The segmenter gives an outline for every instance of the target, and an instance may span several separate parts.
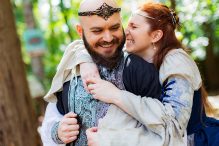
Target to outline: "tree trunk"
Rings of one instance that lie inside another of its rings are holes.
[[[170,0],[171,6],[170,6],[174,11],[176,8],[176,1],[174,0]]]
[[[203,29],[206,34],[206,35],[209,39],[209,43],[207,47],[206,48],[206,52],[205,69],[206,78],[205,76],[206,84],[206,86],[208,90],[208,91],[213,92],[219,92],[219,67],[218,69],[219,58],[214,52],[214,44],[213,42],[215,41],[212,35],[213,34],[214,34],[212,29],[208,29],[211,28],[212,28],[211,23],[204,23],[203,25]]]
[[[0,146],[35,146],[39,145],[39,137],[36,130],[36,120],[35,115],[33,109],[25,73],[24,64],[22,60],[20,44],[16,31],[13,13],[11,4],[9,0],[0,0],[0,62]]]

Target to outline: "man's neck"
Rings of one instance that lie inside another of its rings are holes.
[[[95,63],[96,63],[98,67],[104,68],[110,71],[110,70],[114,70],[115,69],[120,65],[121,61],[124,57],[124,53],[122,52],[121,51],[120,57],[106,61],[102,61],[100,60],[96,62],[95,61],[94,57],[93,59]],[[115,62],[112,62],[113,61]]]

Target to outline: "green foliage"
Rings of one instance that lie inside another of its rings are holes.
[[[71,42],[79,37],[76,33],[74,26],[78,23],[77,11],[81,0],[32,0],[33,7],[33,11],[35,19],[36,26],[41,29],[44,33],[44,38],[46,42],[47,48],[44,58],[45,83],[47,90],[50,86],[52,78],[55,74],[56,68],[62,56],[64,48]],[[181,21],[181,25],[180,34],[178,31],[177,34],[181,37],[182,43],[192,49],[192,54],[195,59],[204,60],[205,58],[206,48],[209,44],[209,38],[211,37],[215,53],[219,53],[219,9],[218,11],[219,4],[219,0],[197,0],[199,1],[191,0],[176,0],[176,10],[178,13]],[[21,37],[25,29],[25,25],[23,11],[23,0],[14,0],[13,3],[18,33]],[[120,0],[118,1],[122,8],[122,12],[124,27],[126,27],[128,19],[131,13],[131,10],[137,7],[137,1],[127,0]],[[30,65],[30,58],[23,47],[23,52],[24,60],[28,68],[28,73],[31,74],[32,73]],[[171,5],[171,0],[159,0],[165,3],[169,6]],[[145,0],[139,0],[138,3],[145,2]],[[206,31],[205,25],[209,26]],[[23,40],[21,39],[22,45],[23,46]]]
[[[217,9],[219,5],[219,0],[213,0],[215,1],[208,0],[190,1],[184,0],[186,1],[181,1],[177,0],[177,7],[176,9],[180,17],[181,22],[183,27],[179,30],[182,32],[183,36],[183,43],[191,49],[192,49],[192,54],[195,59],[201,60],[205,60],[206,52],[206,47],[212,42],[208,42],[210,37],[214,40],[212,46],[213,45],[215,53],[216,55],[219,51],[219,47],[218,40],[217,42],[219,36],[218,33],[219,25],[218,21],[219,17],[218,18],[219,13],[218,9]],[[209,26],[207,30],[203,28],[206,24]]]

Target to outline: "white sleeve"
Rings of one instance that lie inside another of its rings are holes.
[[[60,114],[56,106],[56,103],[49,103],[47,106],[44,119],[42,123],[42,126],[40,132],[41,137],[43,145],[44,146],[65,146],[65,144],[56,144],[53,140],[51,136],[51,132],[52,128],[55,123],[60,121],[63,116],[63,115]]]

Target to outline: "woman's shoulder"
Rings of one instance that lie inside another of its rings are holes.
[[[136,70],[141,70],[146,68],[152,70],[156,70],[156,68],[154,64],[149,62],[138,56],[134,54],[126,54],[125,61],[125,68],[133,69],[134,68]]]
[[[123,72],[126,73],[131,73],[138,74],[136,75],[142,74],[146,75],[147,74],[151,74],[158,73],[158,71],[153,63],[151,63],[146,61],[142,58],[136,55],[132,54],[128,54],[125,59],[124,68]]]
[[[182,49],[173,49],[166,55],[160,68],[160,72],[159,70],[160,76],[160,82],[162,83],[171,76],[175,76],[175,75],[184,77],[186,79],[191,83],[194,90],[196,90],[201,87],[201,82],[202,82],[199,70],[194,60]]]
[[[185,50],[181,48],[176,48],[178,49],[173,49],[168,52],[164,59],[165,60],[176,57],[183,57],[185,59],[189,59],[193,61],[191,57],[189,55]]]
[[[137,95],[153,97],[159,97],[160,95],[160,90],[159,75],[158,71],[152,62],[151,64],[140,57],[136,56],[137,55],[129,54],[131,55],[127,56],[126,61],[123,72],[123,82],[127,91],[131,92]]]

